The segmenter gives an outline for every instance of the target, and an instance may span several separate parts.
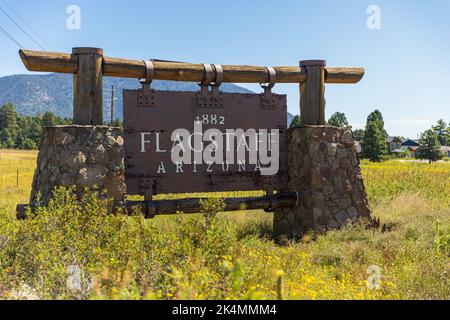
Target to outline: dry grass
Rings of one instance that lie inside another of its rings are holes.
[[[17,204],[22,203],[28,203],[31,190],[32,181],[37,160],[37,151],[22,151],[0,150],[0,190],[1,194],[0,199],[0,208],[6,208],[13,211]]]

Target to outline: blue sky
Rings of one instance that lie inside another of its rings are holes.
[[[366,76],[358,85],[327,85],[327,116],[336,111],[345,112],[353,125],[358,128],[364,126],[368,114],[377,108],[382,111],[390,134],[414,137],[440,118],[450,122],[450,1],[446,0],[347,0],[343,1],[331,0],[302,1],[298,0],[260,1],[198,1],[167,0],[163,1],[65,0],[4,0],[12,7],[57,51],[70,52],[73,46],[92,46],[105,48],[105,55],[138,59],[155,58],[195,62],[260,65],[297,65],[300,59],[326,59],[329,66],[360,66],[366,68]],[[27,72],[18,56],[18,47],[0,33],[0,76]],[[275,92],[288,94],[289,112],[299,114],[299,92],[297,84],[276,85]],[[28,49],[39,49],[37,45],[24,35],[1,11],[0,24]],[[70,30],[65,26],[69,16],[66,11],[69,5],[78,5],[81,10],[81,30]],[[369,30],[366,23],[369,16],[366,11],[371,4],[381,9],[381,30]],[[258,85],[244,85],[253,90],[259,90]],[[0,0],[0,7],[7,9],[4,3]]]

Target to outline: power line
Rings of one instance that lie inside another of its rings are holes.
[[[0,32],[1,32],[8,38],[12,41],[22,49],[25,47],[19,42],[10,34],[2,27],[0,25]]]
[[[115,93],[115,89],[114,85],[112,85],[111,90],[111,103],[110,110],[111,126],[113,126],[114,122],[114,111]]]
[[[55,51],[56,51],[50,44],[41,37],[39,33],[38,33],[21,17],[17,11],[12,8],[5,0],[1,0],[15,16],[22,21],[25,26],[37,37],[48,47],[52,50]]]
[[[44,49],[32,36],[17,23],[1,6],[0,9],[15,25],[23,32],[34,42],[43,50],[45,51],[45,47]]]

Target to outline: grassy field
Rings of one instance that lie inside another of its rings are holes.
[[[33,151],[20,151],[0,150],[0,190],[1,194],[0,199],[0,208],[14,209],[18,203],[28,203],[29,201],[31,186],[37,159],[37,152]]]
[[[380,219],[382,227],[370,230],[363,222],[322,236],[308,235],[301,242],[278,245],[271,239],[272,215],[260,211],[219,214],[214,220],[207,222],[202,215],[170,217],[160,217],[151,221],[145,221],[140,217],[108,216],[105,202],[86,199],[84,210],[68,193],[61,192],[58,199],[33,220],[19,222],[14,219],[14,209],[17,203],[27,203],[37,154],[32,152],[0,151],[0,298],[91,299],[400,299],[450,299],[450,163],[428,164],[392,161],[378,164],[362,163],[363,172],[374,217]],[[75,287],[68,285],[74,266],[82,283]]]

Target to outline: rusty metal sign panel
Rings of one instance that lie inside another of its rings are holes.
[[[287,190],[287,97],[282,95],[222,93],[216,89],[211,91],[203,89],[199,92],[184,92],[158,91],[144,88],[137,90],[124,90],[124,116],[126,183],[129,195],[143,195],[150,196],[160,194],[206,192],[265,190],[269,192]]]

